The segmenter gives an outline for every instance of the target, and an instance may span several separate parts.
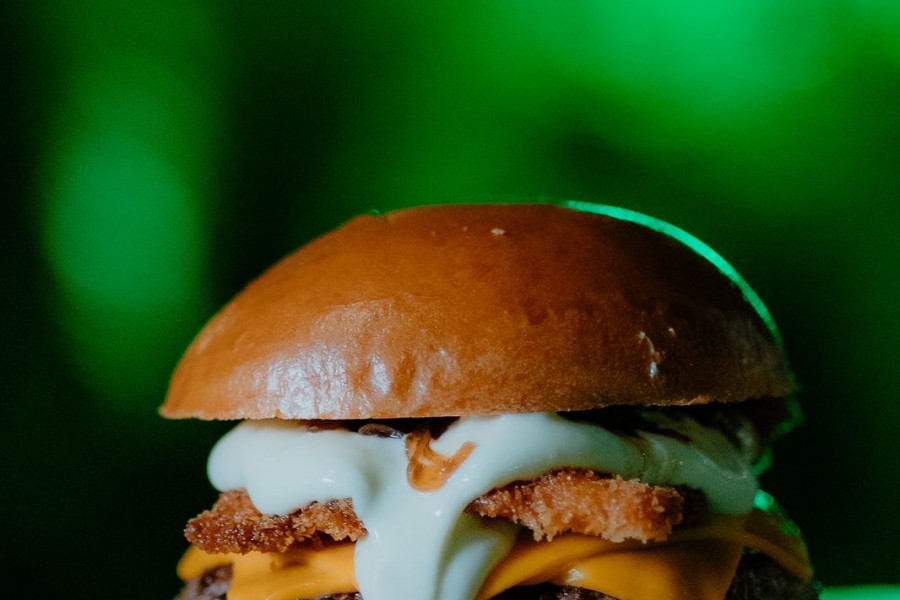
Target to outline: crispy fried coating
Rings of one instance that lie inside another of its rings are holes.
[[[615,542],[631,539],[646,541],[665,539],[682,520],[684,513],[684,498],[675,488],[648,485],[636,480],[625,480],[620,477],[603,477],[590,470],[565,469],[548,473],[533,481],[519,482],[496,489],[474,500],[469,508],[481,516],[505,518],[531,529],[536,540],[550,540],[561,533],[572,532],[601,536]]]
[[[565,469],[551,472],[533,481],[515,482],[493,490],[473,501],[467,510],[484,517],[508,519],[532,530],[535,539],[551,539],[565,531],[601,536],[614,541],[633,539],[644,541],[664,539],[685,517],[685,498],[681,491],[668,487],[646,485],[638,481],[600,475],[590,470]],[[209,553],[284,552],[296,544],[305,543],[320,544],[333,540],[356,540],[366,535],[364,524],[357,517],[349,499],[312,504],[287,516],[263,515],[256,509],[244,490],[224,492],[214,506],[189,522],[185,534],[193,545]]]
[[[310,543],[318,546],[325,542],[335,540],[346,540],[355,541],[366,534],[365,527],[356,515],[349,499],[335,500],[324,503],[313,502],[305,508],[284,516],[260,514],[244,490],[223,492],[212,509],[204,512],[189,522],[185,530],[185,536],[193,545],[209,553],[284,552],[294,545],[300,543]]]

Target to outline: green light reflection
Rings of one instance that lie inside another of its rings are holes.
[[[594,213],[632,222],[654,229],[679,241],[707,260],[732,281],[741,291],[745,299],[756,311],[760,317],[765,323],[778,343],[782,344],[782,339],[776,324],[769,311],[761,299],[737,271],[725,259],[709,246],[691,234],[673,225],[659,219],[634,211],[618,207],[581,201],[561,201],[559,205],[578,210]]]

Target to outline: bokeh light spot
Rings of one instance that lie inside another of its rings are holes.
[[[189,286],[189,279],[196,274],[190,266],[186,270],[176,267],[195,263],[190,254],[197,252],[181,242],[193,237],[197,226],[190,213],[190,201],[185,184],[177,171],[157,154],[137,142],[98,137],[80,141],[65,150],[46,220],[47,248],[61,280],[69,292],[85,298],[101,297],[111,302],[132,305],[136,310],[168,301]]]
[[[170,367],[172,335],[195,321],[202,302],[199,287],[203,279],[204,237],[188,181],[162,154],[134,139],[124,138],[102,131],[86,133],[60,146],[54,171],[50,176],[43,223],[44,249],[59,286],[58,313],[71,357],[87,384],[102,395],[114,399],[134,398],[142,383],[165,381],[164,371]]]

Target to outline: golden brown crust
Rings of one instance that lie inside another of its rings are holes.
[[[283,553],[295,544],[308,543],[319,545],[326,541],[357,540],[366,534],[366,529],[354,513],[350,499],[334,500],[323,504],[314,502],[305,508],[288,516],[266,515],[259,512],[243,490],[223,492],[212,509],[204,512],[189,522],[185,531],[185,537],[195,546],[209,553],[245,553],[254,551]]]
[[[662,486],[650,486],[635,480],[625,480],[620,477],[602,477],[591,471],[566,469],[549,473],[536,480],[498,488],[478,498],[471,504],[470,509],[482,516],[506,518],[531,530],[536,540],[550,540],[562,533],[571,532],[600,536],[615,542],[633,539],[645,542],[666,539],[674,527],[682,521],[684,513],[684,499],[676,489]]]
[[[621,404],[675,405],[786,396],[793,388],[783,353],[767,325],[731,279],[689,247],[652,229],[628,221],[547,205],[457,205],[403,210],[380,216],[361,216],[288,256],[251,284],[213,318],[192,344],[175,372],[162,414],[168,417],[218,419],[360,419],[582,410]]]
[[[515,482],[494,490],[472,502],[467,510],[485,517],[509,519],[532,530],[535,539],[549,539],[566,532],[596,535],[615,541],[630,539],[645,541],[665,539],[675,526],[684,520],[686,499],[674,488],[648,485],[634,480],[604,477],[588,470],[567,469],[553,472],[529,482]],[[195,546],[208,553],[284,552],[297,544],[347,540],[354,541],[366,535],[364,524],[356,517],[349,499],[312,504],[287,516],[263,515],[255,508],[245,491],[237,490],[223,493],[212,509],[191,520],[186,529],[186,537]]]

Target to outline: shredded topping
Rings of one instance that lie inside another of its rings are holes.
[[[471,442],[464,443],[456,453],[449,457],[436,451],[431,448],[431,443],[434,439],[428,429],[422,428],[415,430],[406,437],[406,452],[408,460],[407,478],[411,486],[418,491],[431,492],[442,488],[448,479],[465,461],[475,448],[475,444]]]

